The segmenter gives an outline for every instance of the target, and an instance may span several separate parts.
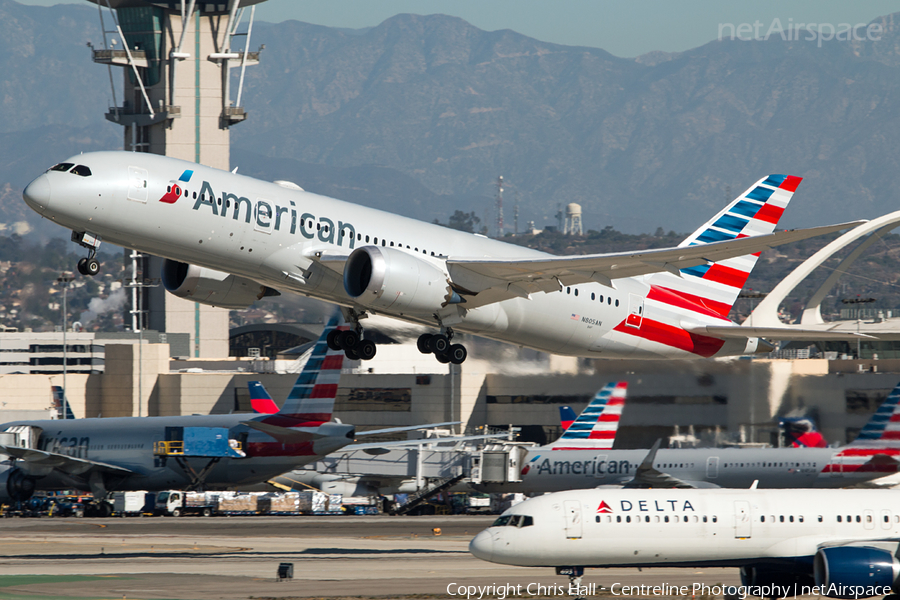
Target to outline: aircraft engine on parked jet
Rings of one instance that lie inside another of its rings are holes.
[[[35,489],[35,480],[25,475],[23,471],[15,467],[9,467],[0,473],[0,503],[8,503],[27,500],[31,497]]]
[[[429,314],[449,304],[461,302],[460,297],[451,289],[447,272],[434,261],[394,248],[373,246],[358,247],[349,257],[344,268],[344,286],[347,293],[361,304],[374,309],[382,309],[414,314]]]
[[[889,550],[867,546],[855,546],[850,545],[821,548],[814,557],[814,573],[816,585],[828,587],[835,586],[839,589],[855,590],[873,586],[890,587],[896,592],[900,587],[900,562]],[[832,597],[854,597],[852,594]],[[864,594],[851,592],[861,598]]]
[[[166,259],[162,267],[162,282],[166,290],[176,296],[204,304],[230,309],[244,309],[263,297],[279,295],[277,291],[245,278],[203,267]]]

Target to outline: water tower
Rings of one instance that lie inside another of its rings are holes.
[[[582,224],[582,209],[580,205],[576,203],[571,203],[566,206],[565,226],[563,233],[566,235],[583,235]]]
[[[216,3],[192,0],[88,0],[98,5],[103,33],[103,48],[92,46],[94,62],[108,65],[113,102],[106,115],[107,119],[124,127],[124,150],[149,152],[182,159],[225,170],[230,170],[230,127],[245,120],[248,115],[241,104],[245,68],[259,63],[259,51],[249,51],[256,4],[265,0],[224,0]],[[191,334],[192,357],[228,356],[228,311],[180,299],[157,288],[134,288],[134,293],[143,295],[142,299],[132,298],[132,306],[145,306],[146,315],[135,315],[134,327]],[[154,257],[142,257],[138,266],[145,278],[159,277],[161,260]],[[121,67],[125,78],[119,86],[113,74],[113,67]],[[236,90],[232,89],[232,69],[237,70]]]

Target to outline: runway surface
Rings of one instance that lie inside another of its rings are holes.
[[[472,596],[486,598],[567,598],[568,579],[549,569],[506,567],[477,560],[466,551],[470,539],[494,520],[493,516],[400,517],[375,516],[301,517],[218,517],[74,519],[0,519],[0,598],[5,600],[44,599],[172,599],[176,600],[326,598],[466,598],[467,586],[506,586]],[[635,569],[587,570],[584,581],[609,588],[612,584],[690,586],[695,583],[740,585],[737,569],[653,569],[640,572]],[[276,582],[276,571],[280,562],[294,563],[294,580]],[[692,597],[676,593],[660,595],[644,594],[639,598]],[[597,595],[611,596],[610,592],[597,590]]]

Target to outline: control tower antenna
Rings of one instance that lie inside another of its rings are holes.
[[[504,232],[502,196],[504,188],[503,187],[503,177],[502,175],[498,177],[497,184],[497,194],[496,201],[497,219],[496,223],[497,231],[497,237],[503,237]]]

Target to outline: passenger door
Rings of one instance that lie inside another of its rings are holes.
[[[626,318],[626,325],[636,328],[641,328],[642,316],[644,302],[644,298],[642,295],[630,293],[629,296],[629,312]]]
[[[566,519],[566,537],[569,539],[580,539],[582,536],[582,515],[580,502],[575,500],[565,500],[564,507]]]
[[[735,519],[735,538],[740,538],[745,539],[751,537],[751,527],[750,504],[746,501],[734,501]]]
[[[715,479],[718,475],[718,471],[719,457],[709,457],[707,460],[707,479]]]

